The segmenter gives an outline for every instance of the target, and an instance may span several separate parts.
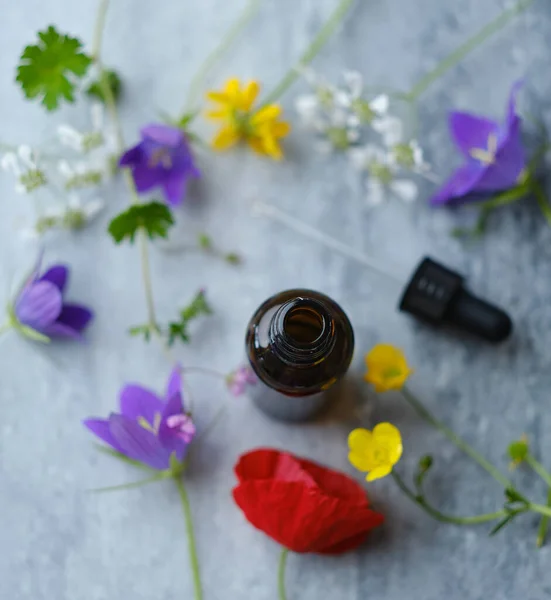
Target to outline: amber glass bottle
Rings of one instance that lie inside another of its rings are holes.
[[[354,348],[354,336],[350,321],[340,306],[324,294],[306,289],[293,289],[273,296],[264,302],[253,315],[248,327],[246,339],[247,354],[251,365],[261,383],[251,388],[252,399],[266,413],[281,420],[300,421],[310,419],[326,405],[330,397],[326,392],[341,380],[349,368]]]

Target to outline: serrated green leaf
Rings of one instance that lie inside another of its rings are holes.
[[[180,318],[178,321],[170,322],[168,328],[168,341],[169,345],[173,345],[177,338],[184,343],[189,343],[190,339],[188,331],[188,326],[190,322],[202,315],[209,315],[213,312],[206,299],[205,290],[199,290],[192,300],[180,313]]]
[[[57,109],[62,98],[71,103],[74,99],[75,82],[85,75],[92,61],[90,57],[82,50],[83,45],[79,39],[61,34],[51,25],[47,30],[38,33],[39,40],[37,44],[27,46],[22,53],[17,71],[16,80],[20,85],[26,97],[30,99],[39,98],[48,111]]]
[[[112,70],[107,70],[105,74],[107,78],[107,83],[115,100],[119,100],[122,90],[122,83],[119,74]],[[95,80],[86,90],[86,94],[104,103],[106,102],[103,86],[101,80]]]
[[[166,205],[155,201],[148,204],[139,204],[133,205],[113,219],[108,228],[109,232],[117,245],[127,238],[132,243],[138,230],[143,229],[150,239],[167,237],[169,228],[174,224],[174,219],[170,210]]]

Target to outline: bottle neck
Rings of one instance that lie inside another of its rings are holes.
[[[328,307],[322,302],[314,299],[300,297],[289,301],[282,305],[272,317],[269,329],[270,344],[275,354],[285,363],[297,366],[312,366],[322,360],[333,349],[335,342],[335,322]]]

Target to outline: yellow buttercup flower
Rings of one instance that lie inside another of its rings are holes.
[[[372,431],[364,429],[354,429],[348,437],[349,453],[348,457],[351,464],[360,471],[367,472],[366,481],[372,481],[384,477],[392,472],[393,467],[400,459],[403,449],[400,431],[393,425],[387,422],[376,425]]]
[[[282,108],[276,104],[270,104],[256,109],[252,108],[260,92],[260,84],[254,80],[242,85],[238,79],[232,77],[226,84],[222,91],[212,91],[207,93],[207,98],[218,105],[216,109],[206,112],[206,118],[217,121],[222,121],[222,126],[212,141],[213,148],[221,151],[231,148],[241,141],[245,141],[256,153],[279,160],[284,156],[279,141],[288,135],[291,129],[290,124],[280,119]]]
[[[367,371],[364,377],[365,381],[373,385],[377,393],[385,392],[391,390],[401,390],[409,376],[413,373],[407,362],[405,355],[400,349],[388,344],[377,344],[365,357]]]

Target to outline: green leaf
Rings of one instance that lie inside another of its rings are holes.
[[[490,536],[494,536],[496,534],[512,521],[517,515],[517,513],[513,512],[500,521],[490,532],[489,534]]]
[[[16,80],[20,85],[26,97],[30,99],[40,98],[43,105],[50,111],[57,109],[62,98],[71,103],[74,102],[74,93],[76,81],[85,75],[92,61],[90,57],[82,51],[82,44],[79,39],[61,34],[51,25],[47,30],[38,33],[39,42],[35,45],[30,45],[25,48],[21,56],[17,72]]]
[[[199,290],[193,299],[180,313],[180,318],[178,321],[170,322],[168,328],[168,341],[169,345],[173,345],[177,338],[184,343],[189,343],[190,339],[188,329],[189,323],[202,315],[209,315],[213,312],[206,299],[204,290]]]
[[[155,201],[148,204],[141,204],[133,205],[113,219],[107,229],[117,244],[126,239],[133,243],[136,234],[139,229],[143,229],[151,240],[157,237],[163,238],[167,238],[169,229],[174,223],[174,219],[170,210],[165,204]]]
[[[529,503],[528,500],[515,489],[513,488],[508,488],[504,491],[507,502],[512,503],[519,502],[526,506]]]
[[[151,337],[151,328],[148,323],[144,325],[134,326],[129,329],[129,336],[142,336],[146,342],[149,342]]]
[[[104,73],[107,78],[107,83],[115,100],[120,98],[122,87],[122,83],[119,75],[114,70],[108,70]],[[86,94],[104,103],[106,102],[106,100],[102,83],[99,79],[92,82],[86,90]]]

